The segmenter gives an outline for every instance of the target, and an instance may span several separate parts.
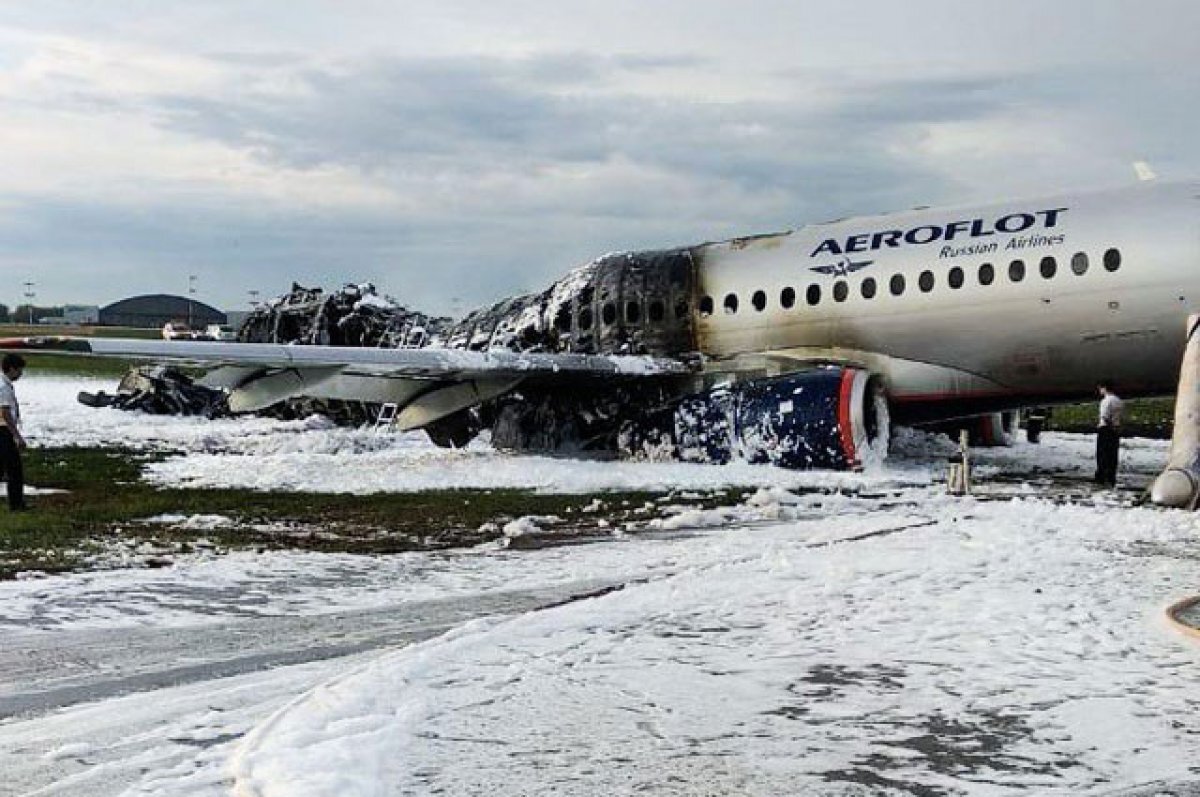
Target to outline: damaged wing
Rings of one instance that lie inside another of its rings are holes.
[[[476,351],[438,348],[394,349],[335,346],[306,346],[254,343],[230,343],[101,338],[37,337],[0,339],[0,350],[40,351],[193,365],[208,371],[197,383],[230,391],[229,408],[235,412],[256,411],[290,398],[303,397],[397,404],[397,427],[414,430],[454,413],[509,392],[530,377],[568,381],[590,378],[626,378],[634,380],[691,373],[694,367],[682,359],[643,356],[516,352],[504,350]]]

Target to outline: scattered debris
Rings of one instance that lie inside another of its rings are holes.
[[[170,366],[151,365],[132,368],[119,383],[116,394],[79,392],[78,401],[90,407],[112,407],[125,410],[138,410],[151,414],[162,414],[213,417],[221,417],[229,414],[226,394],[222,391],[198,385],[180,369]]]

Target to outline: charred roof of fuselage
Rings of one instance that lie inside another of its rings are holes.
[[[480,350],[499,348],[518,351],[600,354],[650,354],[665,356],[695,351],[695,333],[692,322],[697,282],[694,248],[612,253],[578,267],[540,293],[511,297],[471,313],[444,331],[444,346]]]
[[[327,294],[321,288],[307,288],[295,283],[288,293],[257,306],[242,324],[238,334],[239,341],[318,345],[332,345],[407,348],[424,346],[450,322],[448,318],[432,316],[405,308],[389,298],[379,296],[371,283],[349,284],[341,289]]]

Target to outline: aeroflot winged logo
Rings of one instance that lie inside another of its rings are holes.
[[[844,277],[874,263],[870,260],[860,261],[853,261],[846,257],[844,257],[836,263],[811,267],[813,271],[831,276]]]
[[[949,242],[968,238],[979,239],[997,235],[1014,235],[1033,230],[1050,230],[1056,228],[1068,208],[1061,207],[1029,212],[1012,213],[998,218],[988,217],[952,221],[945,224],[927,224],[904,229],[890,229],[847,236],[843,239],[825,238],[811,253],[810,258],[825,256],[842,256],[838,263],[813,267],[812,270],[831,275],[843,276],[871,264],[872,260],[852,261],[848,255],[902,247],[908,245],[924,245],[940,241]]]

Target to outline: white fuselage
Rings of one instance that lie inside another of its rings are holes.
[[[1173,392],[1184,342],[1186,316],[1200,310],[1200,183],[1142,184],[1125,189],[971,207],[916,211],[848,219],[780,234],[707,245],[699,250],[699,290],[712,304],[702,301],[697,326],[701,348],[715,370],[787,371],[791,364],[821,360],[858,363],[881,375],[894,403],[917,403],[987,399],[1013,406],[1092,395],[1097,379],[1113,379],[1128,395]],[[874,296],[864,297],[864,283],[874,281]]]

